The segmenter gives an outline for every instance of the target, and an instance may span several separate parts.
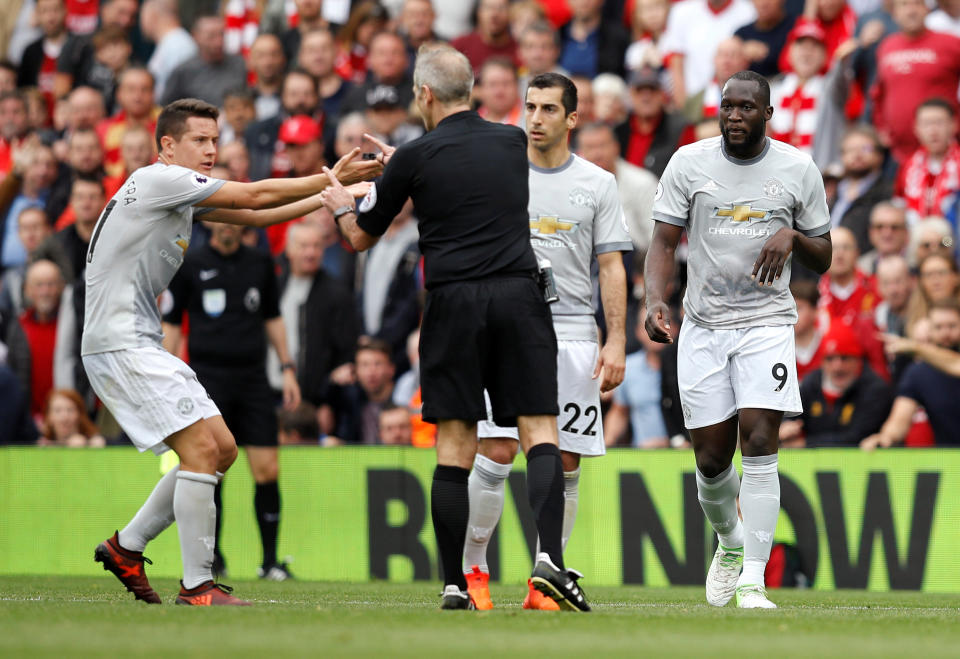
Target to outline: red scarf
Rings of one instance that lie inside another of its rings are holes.
[[[909,209],[914,211],[922,218],[933,215],[941,215],[943,199],[960,188],[960,146],[955,141],[950,147],[942,160],[940,173],[934,175],[929,168],[929,156],[925,149],[918,149],[909,159],[905,165],[901,177],[902,195],[906,201]]]

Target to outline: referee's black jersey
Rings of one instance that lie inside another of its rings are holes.
[[[531,246],[528,212],[528,167],[526,134],[519,128],[488,122],[472,111],[463,111],[444,118],[434,129],[423,136],[398,148],[391,158],[373,193],[360,203],[358,225],[369,234],[378,236],[384,233],[408,197],[412,198],[419,225],[421,252],[424,256],[425,284],[427,288],[454,281],[481,279],[499,275],[530,272],[536,270],[536,260]]]
[[[173,278],[168,289],[172,299],[170,308],[164,308],[163,322],[180,325],[185,310],[189,319],[189,355],[192,363],[222,367],[242,367],[264,364],[267,346],[264,321],[280,316],[276,276],[272,260],[267,253],[241,245],[237,251],[225,256],[207,244],[186,254],[183,265]]]

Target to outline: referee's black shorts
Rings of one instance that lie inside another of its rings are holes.
[[[238,446],[277,447],[277,418],[274,402],[275,396],[268,383],[264,364],[248,367],[226,368],[207,365],[203,363],[191,362],[190,366],[196,373],[199,381],[219,409],[228,428],[233,434]]]
[[[514,427],[518,416],[557,415],[557,344],[550,310],[533,276],[516,276],[450,283],[432,289],[427,296],[421,332],[420,363],[424,420],[435,423],[439,420],[459,420],[474,422],[487,418],[483,390],[489,392],[495,424]]]

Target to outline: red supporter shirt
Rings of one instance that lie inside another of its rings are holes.
[[[877,50],[877,75],[871,94],[874,101],[874,122],[878,130],[890,136],[892,152],[897,162],[904,163],[919,147],[914,132],[914,114],[920,103],[932,97],[941,97],[956,106],[958,85],[960,87],[960,38],[947,34],[926,30],[919,36],[912,39],[900,33],[892,34],[883,40]]]
[[[903,165],[899,171],[895,188],[895,195],[904,199],[909,210],[915,212],[918,219],[923,219],[931,215],[944,216],[943,201],[960,188],[960,146],[955,142],[944,157],[937,172],[933,173],[926,150],[920,148]]]
[[[20,323],[25,333],[30,349],[31,379],[31,414],[36,415],[42,414],[46,397],[53,386],[53,368],[57,326],[56,316],[51,322],[41,322],[36,319],[33,310],[26,310],[20,317]]]
[[[459,37],[451,42],[452,46],[464,54],[470,62],[475,74],[479,75],[480,70],[484,62],[491,57],[498,56],[508,57],[514,62],[515,66],[520,66],[517,50],[517,45],[512,38],[503,46],[490,46],[484,42],[478,32],[474,31],[466,35]]]
[[[93,33],[97,29],[98,20],[99,0],[66,0],[65,4],[67,9],[66,24],[68,30],[72,33],[82,35]]]
[[[641,131],[639,119],[634,115],[630,116],[630,133],[626,156],[627,161],[639,167],[644,167],[644,162],[662,118],[656,122],[651,131],[646,133]],[[695,127],[691,125],[683,129],[677,144],[676,148],[690,144],[696,141]]]

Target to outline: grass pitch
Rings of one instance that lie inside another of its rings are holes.
[[[479,656],[495,659],[508,656],[651,657],[671,656],[860,657],[955,657],[960,655],[960,596],[896,593],[772,591],[771,598],[782,607],[775,611],[740,611],[731,606],[719,610],[705,604],[701,588],[648,589],[628,587],[586,589],[595,612],[589,614],[530,612],[520,609],[523,587],[493,586],[492,593],[497,608],[490,612],[439,612],[439,584],[352,584],[301,582],[271,583],[232,581],[237,595],[255,601],[256,607],[199,609],[171,605],[178,585],[173,580],[157,579],[152,583],[166,604],[152,607],[136,601],[106,572],[102,577],[0,577],[0,657],[126,657],[137,656],[208,657]]]

